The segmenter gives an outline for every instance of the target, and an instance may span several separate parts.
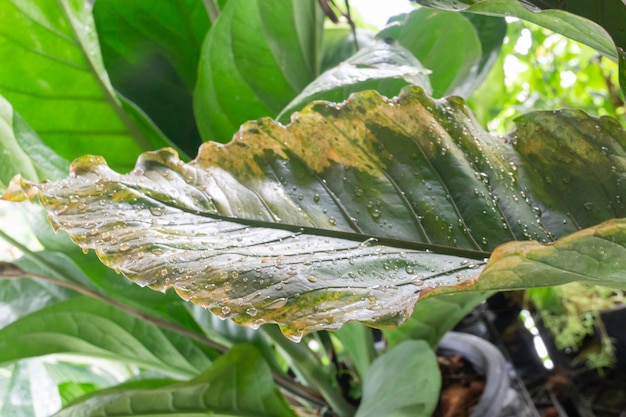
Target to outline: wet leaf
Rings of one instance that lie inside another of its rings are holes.
[[[228,417],[246,416],[291,417],[295,416],[274,384],[269,368],[260,355],[251,345],[238,344],[215,361],[209,369],[190,381],[154,387],[150,387],[143,381],[109,389],[91,395],[83,401],[79,400],[54,415],[60,417],[80,415],[91,415],[112,416],[140,414],[147,417],[170,415],[184,416],[213,415]]]
[[[169,149],[143,154],[133,172],[123,176],[109,169],[101,157],[86,156],[73,162],[70,178],[54,183],[34,184],[16,177],[5,198],[38,198],[50,214],[54,227],[65,230],[84,249],[94,249],[103,262],[139,284],[163,291],[173,286],[181,297],[210,309],[213,313],[253,327],[269,322],[279,323],[284,333],[296,341],[305,333],[321,329],[335,329],[352,320],[385,327],[405,321],[421,293],[433,294],[473,288],[484,259],[496,246],[514,240],[535,240],[545,243],[614,217],[626,217],[624,177],[626,132],[614,119],[592,117],[577,111],[538,112],[520,118],[517,130],[502,138],[488,135],[476,124],[461,98],[434,100],[414,86],[392,101],[372,92],[358,93],[342,106],[321,102],[306,107],[287,128],[267,119],[246,123],[230,145],[204,143],[195,161],[186,165]],[[496,279],[476,289],[485,290],[507,287]],[[562,277],[546,273],[545,285],[557,285]]]

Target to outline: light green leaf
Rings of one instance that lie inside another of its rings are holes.
[[[38,198],[48,211],[54,226],[64,229],[84,249],[95,249],[102,261],[139,284],[163,291],[173,286],[181,297],[209,309],[214,313],[254,328],[269,321],[280,324],[285,334],[296,340],[309,331],[338,328],[352,320],[383,327],[405,322],[420,294],[507,288],[510,284],[491,280],[488,286],[475,287],[482,262],[496,246],[514,240],[535,240],[546,243],[614,217],[626,217],[625,145],[626,131],[612,118],[594,118],[577,111],[537,112],[519,119],[517,129],[504,137],[491,137],[476,124],[463,101],[458,96],[435,101],[414,86],[392,101],[372,92],[359,92],[343,105],[316,103],[304,109],[287,128],[267,119],[246,124],[229,146],[206,142],[194,162],[184,165],[170,149],[143,154],[133,172],[123,176],[109,169],[102,158],[88,157],[75,161],[70,178],[54,183],[35,184],[16,178],[4,199]],[[562,283],[562,276],[539,268],[535,272],[546,286]],[[621,287],[619,272],[608,276],[579,276],[582,281],[600,280]]]
[[[259,0],[230,0],[223,9],[218,20],[206,38],[203,46],[198,73],[198,80],[194,96],[194,109],[200,132],[204,140],[228,141],[244,121],[266,116],[275,116],[303,89],[319,74],[321,37],[323,25],[323,14],[315,0],[274,0],[270,2]]]
[[[0,92],[13,106],[49,147],[63,157],[71,160],[78,156],[89,152],[105,155],[116,168],[123,169],[131,167],[133,161],[141,151],[168,145],[153,129],[146,130],[137,125],[125,110],[110,83],[103,66],[90,8],[88,0],[62,0],[58,2],[42,2],[34,0],[16,0],[4,3],[0,17],[0,61],[12,64],[0,66]]]
[[[295,417],[284,399],[275,386],[269,369],[256,349],[248,345],[239,344],[222,356],[207,370],[197,377],[187,382],[146,389],[134,388],[130,386],[107,390],[100,395],[93,395],[84,401],[79,401],[57,413],[54,417],[69,417],[93,415],[110,416],[141,414],[146,417],[156,417],[165,415],[190,416],[209,415],[222,416]]]
[[[412,52],[423,65],[431,71],[430,80],[433,90],[433,96],[441,97],[451,93],[461,86],[463,82],[471,73],[472,68],[478,64],[482,54],[481,43],[473,26],[465,17],[456,13],[420,8],[408,14],[399,16],[394,18],[394,23],[383,30],[376,37],[380,39],[392,38]]]
[[[514,16],[539,25],[592,47],[610,57],[617,58],[615,46],[609,34],[599,25],[584,18],[571,13],[560,10],[542,10],[532,5],[541,3],[542,7],[549,6],[545,1],[531,0],[522,2],[517,0],[412,0],[426,6],[440,8],[446,10],[461,11],[496,16]],[[624,7],[618,4],[620,0],[608,0],[600,2],[590,2],[582,0],[590,11],[601,5],[611,4],[612,13],[618,16],[623,15],[623,11],[617,9]],[[560,6],[566,3],[559,1]]]
[[[314,100],[324,100],[332,102],[341,102],[348,98],[351,93],[366,90],[376,90],[379,94],[392,97],[398,94],[402,88],[408,85],[417,85],[430,92],[429,71],[421,65],[419,61],[412,56],[411,52],[399,45],[390,45],[382,41],[375,41],[335,67],[322,74],[304,89],[277,117],[280,121],[287,122],[292,114]]]
[[[78,297],[42,309],[23,317],[0,330],[0,363],[6,363],[29,357],[58,353],[76,354],[117,360],[181,376],[195,376],[209,365],[208,352],[205,348],[182,336],[162,329],[146,321],[141,320],[98,300],[84,297]]]
[[[432,349],[423,341],[406,341],[395,347],[390,349],[375,360],[365,377],[362,400],[355,417],[376,417],[380,416],[393,417],[430,417],[435,409],[438,402],[441,385],[441,376],[436,356]]]
[[[26,124],[22,118],[14,111],[10,104],[0,95],[0,148],[5,156],[9,154],[11,158],[4,156],[0,165],[0,191],[4,192],[11,178],[17,173],[30,180],[55,179],[61,178],[66,175],[69,163],[49,149]]]

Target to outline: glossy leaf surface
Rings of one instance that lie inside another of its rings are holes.
[[[132,167],[133,162],[141,151],[168,145],[168,143],[141,114],[129,115],[114,91],[105,72],[88,2],[81,0],[64,0],[57,2],[42,2],[34,0],[17,0],[3,3],[0,14],[0,61],[12,64],[0,66],[0,93],[12,104],[14,108],[50,147],[61,156],[70,160],[80,155],[90,152],[106,155],[112,165],[121,169]],[[141,124],[132,118],[141,118]]]
[[[66,417],[78,415],[91,415],[112,416],[140,414],[147,417],[156,417],[166,415],[188,416],[211,415],[229,417],[249,416],[270,417],[294,417],[295,415],[275,386],[268,366],[264,363],[261,356],[253,347],[240,343],[222,356],[206,371],[191,381],[149,389],[141,389],[129,387],[108,390],[99,395],[92,396],[84,401],[80,401],[56,414],[55,417]]]
[[[613,118],[597,119],[576,111],[534,113],[519,119],[517,130],[502,138],[490,136],[477,126],[463,102],[457,98],[434,100],[415,87],[390,102],[373,92],[358,93],[343,106],[319,103],[307,107],[287,128],[266,119],[246,124],[229,146],[206,143],[193,163],[183,164],[170,149],[144,154],[131,174],[121,175],[109,169],[101,158],[85,157],[73,162],[71,177],[61,182],[36,185],[16,178],[5,199],[40,198],[56,227],[66,230],[83,249],[95,249],[103,262],[143,286],[161,290],[174,287],[181,297],[210,309],[214,313],[254,327],[267,322],[280,323],[284,332],[295,340],[308,331],[338,328],[347,321],[361,321],[383,327],[406,320],[421,292],[433,294],[460,290],[474,285],[482,260],[497,246],[508,241],[533,239],[545,243],[611,218],[625,216],[624,147],[626,132]],[[496,279],[479,290],[507,288],[512,284]],[[562,283],[560,275],[546,272],[545,286]],[[621,286],[616,275],[607,277],[581,276],[581,280],[603,279]]]

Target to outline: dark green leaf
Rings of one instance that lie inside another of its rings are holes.
[[[319,74],[321,40],[323,15],[315,0],[230,0],[223,9],[219,19],[205,39],[199,66],[198,80],[194,97],[195,113],[203,140],[228,141],[243,122],[265,116],[275,116]]]
[[[103,66],[90,8],[85,0],[62,0],[58,2],[42,2],[34,0],[16,0],[3,5],[0,17],[0,61],[12,64],[0,66],[0,91],[16,110],[39,135],[45,143],[61,156],[70,160],[85,153],[94,153],[106,155],[112,165],[120,169],[129,168],[140,151],[169,145],[152,130],[142,130],[126,112],[111,86]]]
[[[130,387],[108,390],[101,395],[93,395],[84,401],[80,401],[56,414],[55,417],[67,417],[79,415],[97,415],[106,416],[135,415],[140,414],[146,417],[156,417],[166,415],[189,416],[208,415],[222,416],[295,417],[275,386],[269,369],[256,349],[248,345],[241,344],[235,346],[226,354],[222,356],[206,371],[197,377],[187,382],[163,386],[158,388],[144,389]]]
[[[70,178],[56,183],[35,184],[16,178],[5,199],[38,198],[49,212],[54,226],[64,228],[83,249],[95,249],[103,262],[141,285],[160,290],[174,287],[181,297],[210,309],[214,313],[253,327],[268,322],[278,323],[293,340],[313,330],[338,328],[347,321],[361,321],[383,327],[405,321],[420,295],[471,289],[483,259],[495,247],[508,241],[534,239],[545,243],[613,217],[626,217],[625,147],[626,131],[612,118],[594,118],[577,111],[537,112],[520,119],[517,130],[502,138],[491,136],[478,127],[460,97],[434,100],[415,87],[391,101],[373,92],[359,92],[342,106],[320,102],[305,108],[287,128],[267,119],[246,124],[229,146],[206,142],[195,161],[184,165],[170,149],[144,154],[131,174],[119,175],[108,168],[102,158],[88,157],[75,161]],[[579,276],[581,280],[623,284],[616,276]],[[546,270],[544,285],[561,284],[561,276]],[[480,290],[504,288],[510,284],[491,281]],[[84,223],[96,225],[87,230]]]
[[[115,0],[102,0],[95,3],[94,18],[102,48],[103,60],[113,85],[150,115],[164,132],[190,154],[195,153],[200,143],[192,108],[192,93],[195,85],[201,46],[210,25],[203,0],[160,1],[144,0],[135,1]]]
[[[355,417],[430,417],[438,404],[441,385],[441,375],[436,355],[426,342],[420,341],[406,341],[397,346],[392,348],[376,359],[365,376],[362,400]]]
[[[430,79],[435,97],[441,97],[449,94],[462,85],[464,80],[470,76],[473,67],[477,66],[482,54],[481,43],[473,26],[465,17],[456,13],[420,8],[408,14],[394,18],[394,24],[381,31],[377,36],[379,39],[393,38],[413,53],[422,64],[432,72]]]
[[[206,350],[185,337],[162,329],[146,321],[141,320],[98,300],[84,297],[78,297],[42,309],[23,317],[0,330],[0,364],[30,357],[58,353],[77,354],[111,359],[135,364],[147,368],[184,376],[196,375],[210,364]]]

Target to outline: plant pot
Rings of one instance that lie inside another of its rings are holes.
[[[455,332],[447,332],[438,345],[438,351],[445,354],[450,353],[457,353],[461,355],[472,364],[476,371],[484,375],[485,379],[485,386],[481,397],[470,417],[529,417],[536,416],[536,410],[529,410],[516,390],[512,388],[508,371],[509,367],[504,357],[497,347],[490,342],[470,334]]]

